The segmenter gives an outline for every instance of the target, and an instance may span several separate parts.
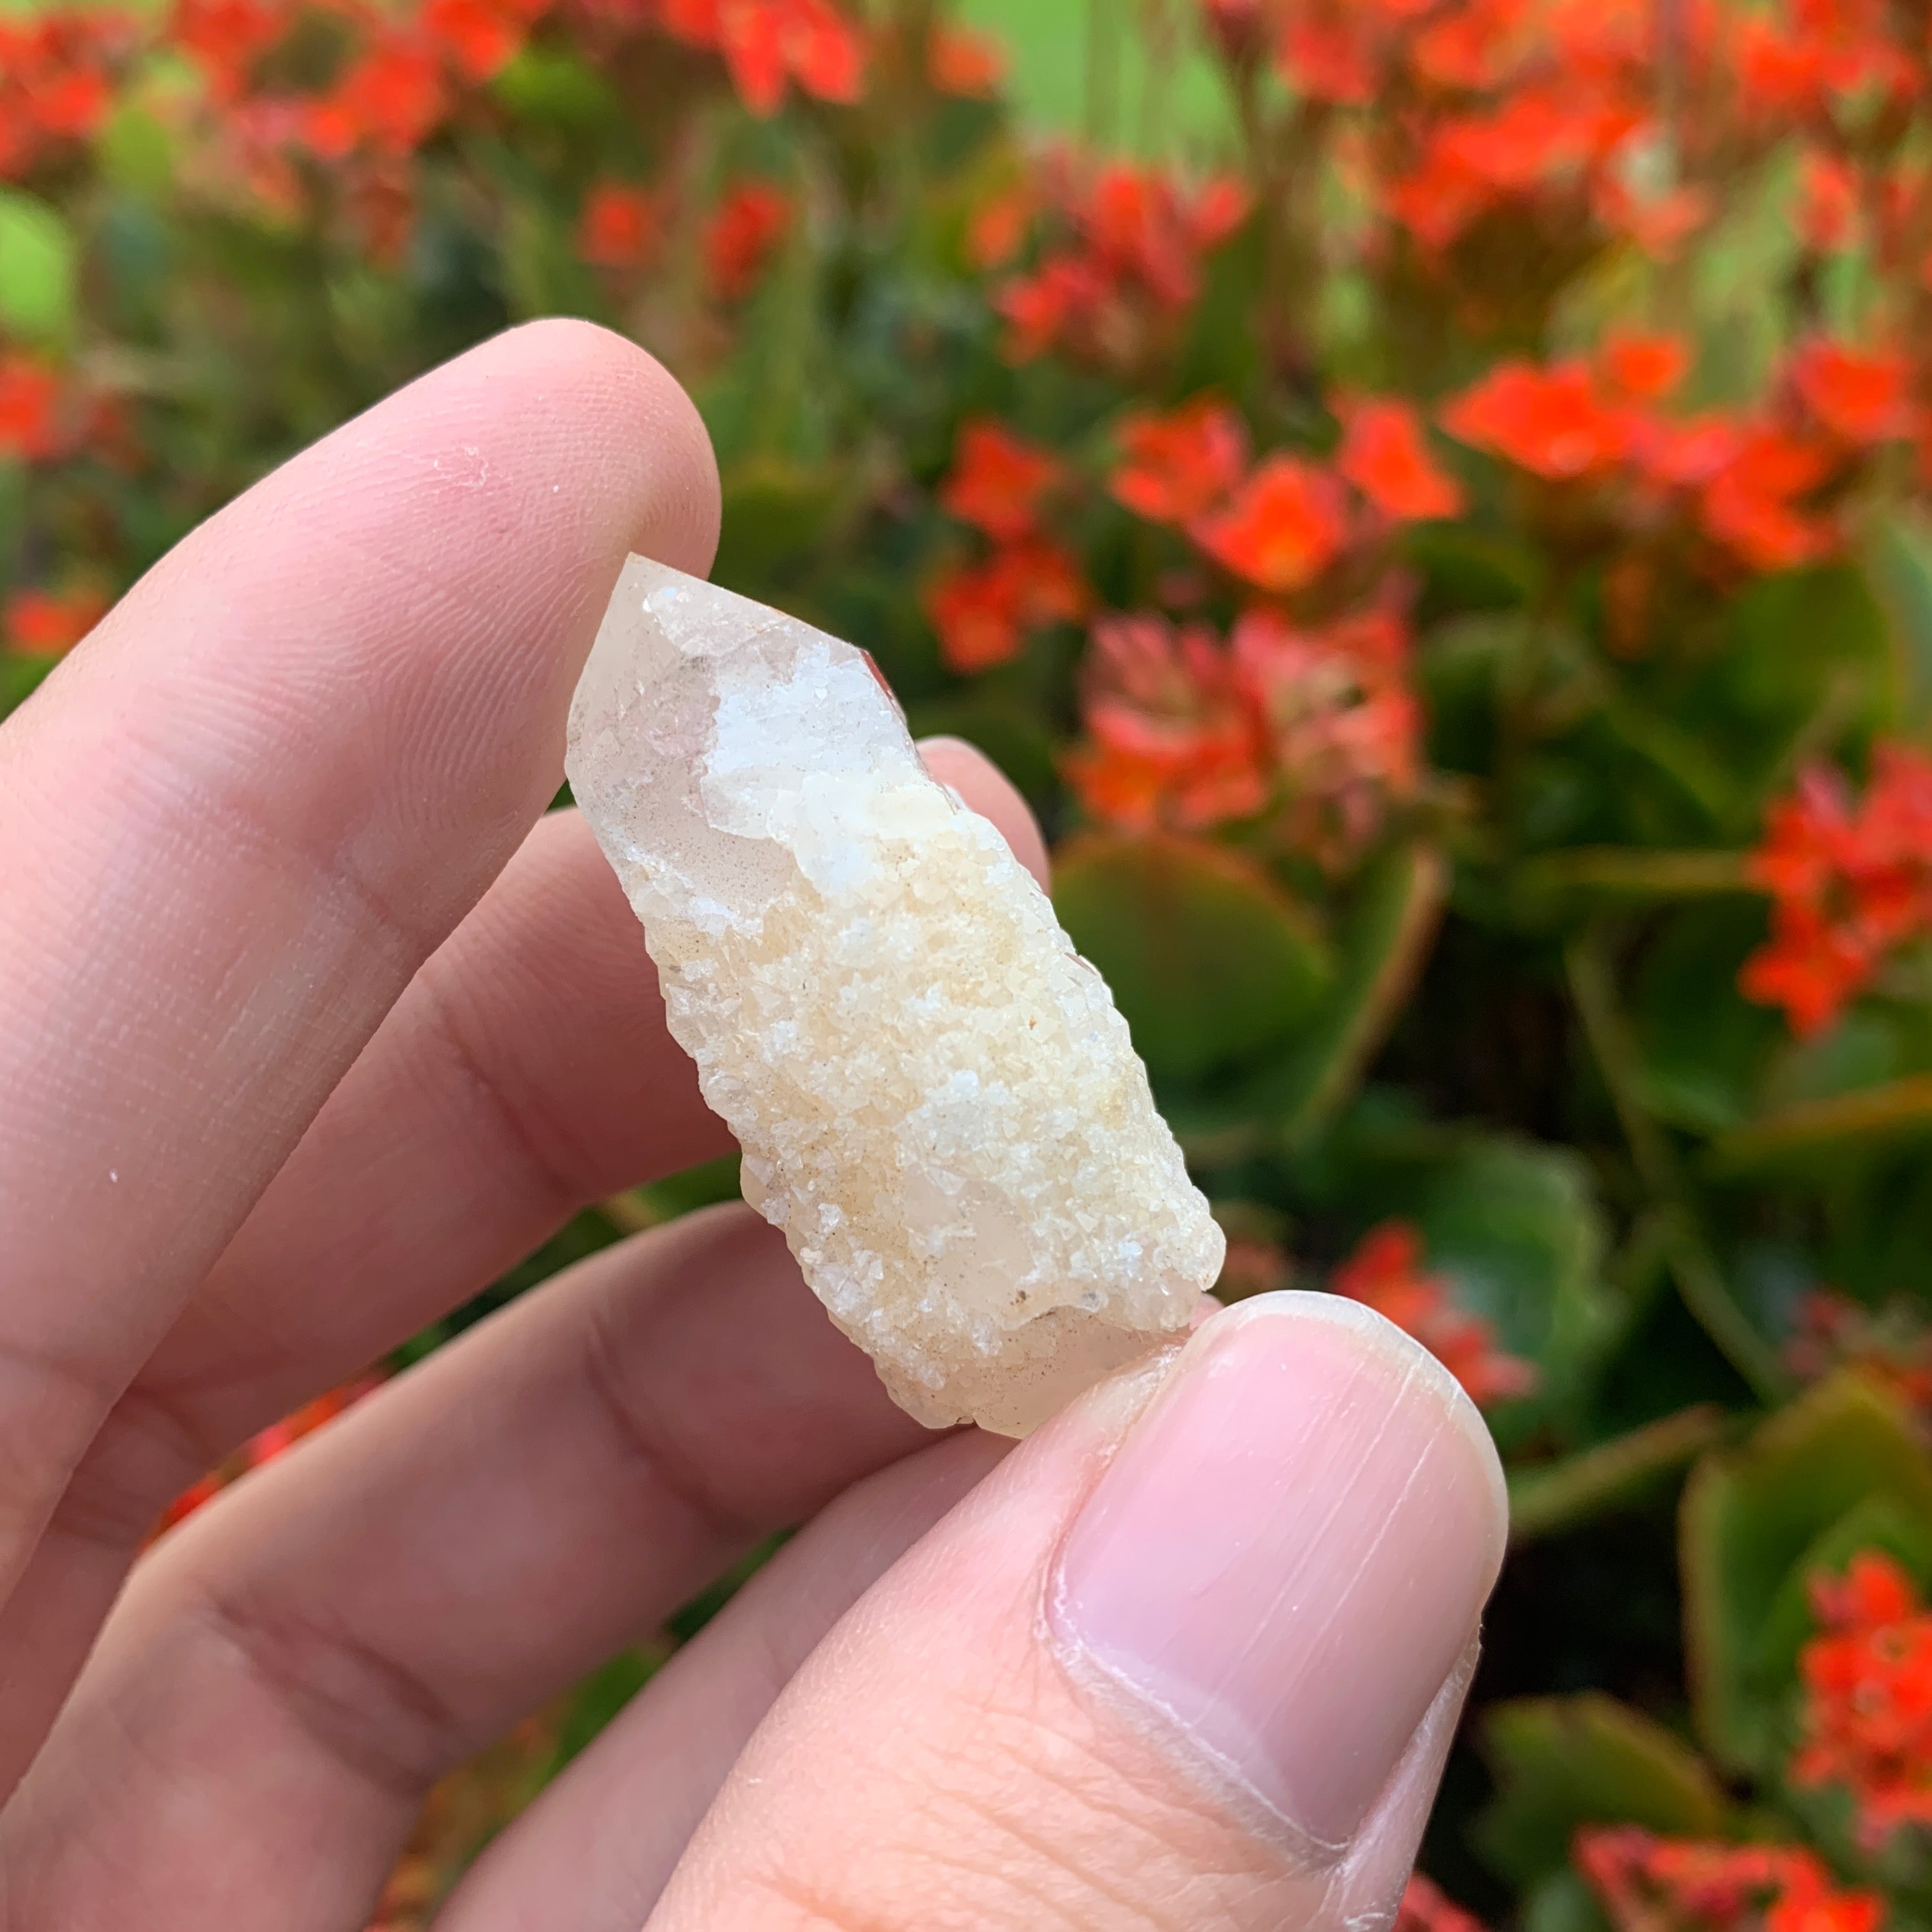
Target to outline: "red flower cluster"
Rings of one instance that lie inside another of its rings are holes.
[[[1207,397],[1163,416],[1145,413],[1130,416],[1118,431],[1123,458],[1109,484],[1115,499],[1146,519],[1182,526],[1206,554],[1247,584],[1274,596],[1287,595],[1308,586],[1343,554],[1358,533],[1343,482],[1386,524],[1455,514],[1462,504],[1460,486],[1438,466],[1426,446],[1419,418],[1407,404],[1390,398],[1359,399],[1342,404],[1345,434],[1333,469],[1281,452],[1248,470],[1246,428],[1234,410]]]
[[[62,592],[28,588],[13,591],[0,608],[0,646],[16,653],[56,656],[65,652],[86,637],[109,610],[110,600],[93,586],[82,586]]]
[[[1814,1382],[1843,1365],[1856,1365],[1866,1376],[1886,1383],[1927,1431],[1932,1432],[1932,1330],[1916,1300],[1901,1298],[1876,1310],[1827,1288],[1806,1292],[1798,1301],[1784,1357],[1792,1372],[1805,1382]]]
[[[44,159],[68,144],[86,139],[98,129],[112,105],[116,74],[136,38],[132,16],[110,8],[27,11],[0,21],[0,179],[21,179]]]
[[[1892,266],[1906,249],[1926,250],[1924,170],[1900,147],[1925,83],[1924,50],[1910,22],[1878,7],[1796,0],[1762,8],[1694,5],[1663,10],[1630,0],[1286,0],[1268,8],[1245,0],[1207,0],[1210,28],[1235,60],[1250,58],[1270,38],[1277,69],[1296,94],[1324,110],[1372,110],[1374,138],[1360,145],[1356,164],[1370,206],[1434,262],[1499,212],[1568,236],[1594,228],[1667,257],[1717,212],[1723,182],[1798,132],[1815,190],[1806,230],[1826,246],[1845,246],[1858,212],[1878,208]]]
[[[1118,369],[1135,367],[1192,306],[1201,290],[1202,258],[1228,238],[1246,218],[1250,196],[1242,184],[1222,177],[1193,190],[1157,168],[1114,162],[1086,176],[1063,160],[1047,166],[1031,200],[1055,209],[1064,235],[1046,246],[1033,271],[1009,280],[995,295],[995,306],[1009,326],[1006,352],[1016,362],[1058,350]]]
[[[312,1400],[288,1417],[256,1434],[218,1468],[181,1494],[164,1514],[154,1534],[159,1537],[248,1472],[274,1460],[296,1442],[335,1418],[380,1386],[382,1377],[374,1374],[358,1378]]]
[[[633,270],[644,265],[654,256],[662,238],[662,218],[657,196],[649,189],[622,182],[605,181],[593,184],[582,206],[576,234],[576,248],[580,258],[593,267],[616,272]]]
[[[1875,748],[1870,782],[1862,802],[1855,802],[1841,776],[1830,766],[1812,766],[1802,773],[1793,792],[1769,809],[1765,840],[1751,859],[1752,878],[1773,898],[1772,938],[1745,962],[1738,984],[1748,998],[1783,1008],[1794,1031],[1804,1037],[1827,1028],[1900,945],[1932,932],[1932,758],[1909,746],[1888,742]]]
[[[790,226],[793,210],[791,199],[784,190],[770,182],[754,179],[739,182],[728,189],[708,223],[702,241],[706,288],[713,301],[728,304],[743,299],[756,286],[769,260]]]
[[[997,96],[1006,72],[1006,56],[999,43],[991,37],[944,20],[935,20],[929,28],[926,56],[928,80],[937,92],[968,98],[991,98]]]
[[[270,56],[305,17],[296,0],[176,0],[166,41],[198,64],[220,116],[218,130],[232,150],[224,172],[245,180],[272,200],[286,201],[297,192],[285,159],[290,154],[310,156],[340,172],[347,200],[364,201],[360,225],[381,256],[397,253],[412,215],[405,162],[457,112],[464,90],[490,80],[511,61],[554,0],[419,0],[412,12],[372,13],[348,0],[331,0],[327,8],[353,36],[352,50],[326,86],[311,92],[284,92],[264,78]]]
[[[1786,568],[1832,554],[1843,540],[1828,505],[1816,500],[1846,486],[1864,454],[1881,443],[1917,433],[1901,358],[1818,339],[1795,355],[1774,407],[1756,414],[1668,415],[1660,406],[1677,387],[1689,360],[1682,342],[1669,336],[1612,338],[1594,361],[1575,358],[1544,368],[1522,360],[1503,362],[1442,409],[1441,423],[1452,434],[1550,482],[1617,486],[1611,502],[1630,529],[1653,528],[1682,505],[1706,538],[1738,563],[1760,572]]]
[[[1191,832],[1276,810],[1276,832],[1289,847],[1337,872],[1351,866],[1382,831],[1390,802],[1411,794],[1418,778],[1420,714],[1406,679],[1407,634],[1399,618],[1379,610],[1318,627],[1295,624],[1272,610],[1258,609],[1239,619],[1225,645],[1205,624],[1174,625],[1154,614],[1107,618],[1095,626],[1083,673],[1085,736],[1066,758],[1067,777],[1090,816],[1127,830],[1164,826]]]
[[[1843,1579],[1820,1578],[1812,1586],[1812,1606],[1822,1630],[1803,1648],[1798,1666],[1804,1694],[1802,1743],[1791,1763],[1790,1778],[1799,1786],[1842,1786],[1856,1804],[1860,1839],[1876,1850],[1901,1825],[1932,1825],[1932,1621],[1910,1578],[1888,1556],[1867,1551],[1854,1558]]]
[[[1438,1358],[1479,1406],[1526,1394],[1536,1385],[1537,1372],[1532,1364],[1498,1350],[1491,1324],[1457,1306],[1445,1279],[1422,1272],[1423,1246],[1418,1231],[1406,1222],[1389,1221],[1370,1231],[1330,1277],[1331,1291],[1362,1302],[1401,1328]]]
[[[690,44],[717,51],[741,100],[754,113],[770,116],[783,105],[790,82],[818,99],[846,104],[860,98],[864,85],[865,47],[859,31],[830,0],[659,0],[661,21],[666,32]]]
[[[1211,398],[1204,398],[1166,414],[1138,411],[1124,419],[1116,430],[1121,458],[1109,482],[1111,493],[1122,506],[1148,521],[1188,527],[1224,502],[1248,470],[1250,445],[1246,423],[1237,411]]]
[[[25,355],[0,353],[0,461],[40,462],[60,453],[65,442],[62,431],[62,386],[57,374],[43,363]]]
[[[948,666],[964,674],[986,670],[1017,656],[1030,632],[1082,616],[1090,598],[1078,564],[1070,553],[1043,532],[1040,514],[1045,500],[1066,478],[1059,460],[990,420],[981,418],[962,427],[952,468],[939,488],[939,500],[952,516],[974,526],[991,541],[992,549],[979,561],[950,566],[928,590],[926,605]]]
[[[1885,1901],[1875,1892],[1838,1888],[1823,1863],[1811,1852],[1794,1846],[1665,1838],[1635,1826],[1583,1828],[1573,1844],[1573,1862],[1600,1900],[1617,1932],[1877,1932],[1886,1916]]]

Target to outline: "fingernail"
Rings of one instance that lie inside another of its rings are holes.
[[[1500,1564],[1508,1526],[1501,1471],[1481,1418],[1441,1365],[1378,1316],[1341,1298],[1288,1292],[1258,1297],[1216,1318],[1189,1344],[1173,1374],[1117,1453],[1073,1523],[1060,1557],[1050,1610],[1056,1639],[1077,1675],[1092,1672],[1207,1768],[1233,1780],[1318,1848],[1340,1848],[1356,1834],[1468,1642]]]

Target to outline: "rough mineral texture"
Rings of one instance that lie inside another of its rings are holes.
[[[1221,1263],[1223,1241],[1153,1103],[1144,1072],[1101,977],[1072,951],[1046,896],[992,826],[926,774],[898,710],[860,650],[764,608],[634,556],[623,572],[572,707],[568,769],[574,792],[644,926],[675,1036],[698,1063],[704,1093],[742,1144],[745,1196],[784,1234],[807,1278],[842,1328],[872,1355],[893,1397],[928,1424],[970,1420],[1022,1435],[1100,1376],[1183,1330]]]

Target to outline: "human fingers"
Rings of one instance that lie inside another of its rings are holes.
[[[362,1926],[430,1781],[652,1624],[773,1528],[806,1518],[848,1484],[928,1438],[886,1398],[868,1362],[825,1319],[776,1233],[736,1204],[693,1216],[598,1256],[471,1332],[189,1520],[138,1567],[40,1756],[0,1820],[10,1923],[45,1927],[140,1924],[144,1932],[341,1932]]]
[[[439,1932],[637,1932],[737,1755],[796,1669],[856,1598],[992,1469],[1012,1446],[1010,1440],[970,1430],[952,1435],[872,1475],[834,1502],[777,1554],[542,1795],[490,1845],[437,1916]]]
[[[0,966],[10,1019],[0,1039],[0,1192],[8,1218],[8,1293],[0,1306],[0,1594],[10,1589],[86,1442],[417,968],[476,900],[534,821],[556,781],[568,695],[616,569],[632,547],[702,568],[716,529],[715,474],[700,424],[670,378],[633,345],[588,326],[554,322],[513,332],[434,372],[287,464],[176,547],[0,733]]]
[[[866,1596],[795,1677],[740,1760],[649,1921],[649,1932],[918,1924],[926,1932],[1061,1926],[1088,1932],[1216,1926],[1344,1932],[1392,1912],[1466,1681],[1480,1610],[1500,1564],[1507,1526],[1500,1469],[1479,1417],[1441,1367],[1379,1317],[1333,1297],[1260,1297],[1210,1320],[1168,1366],[1106,1385],[1033,1437]]]
[[[730,1136],[699,1098],[694,1067],[670,1040],[642,932],[580,816],[559,812],[542,820],[475,910],[416,976],[86,1453],[0,1622],[0,1734],[39,1734],[50,1719],[141,1541],[167,1501],[255,1431],[364,1366],[526,1254],[579,1205],[728,1150]],[[1043,878],[1045,848],[1024,801],[982,753],[950,739],[923,748],[937,775],[990,818]]]

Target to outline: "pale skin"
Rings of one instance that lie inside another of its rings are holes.
[[[413,385],[291,463],[189,538],[134,590],[0,736],[0,1932],[359,1932],[429,1784],[658,1620],[776,1527],[802,1532],[480,1862],[437,1921],[448,1932],[976,1932],[1358,1928],[1393,1910],[1448,1748],[1505,1532],[1497,1468],[1479,1419],[1403,1337],[1296,1294],[1213,1315],[1190,1344],[1094,1392],[1018,1448],[968,1431],[935,1438],[897,1411],[747,1210],[715,1210],[609,1250],[479,1327],[139,1555],[160,1508],[237,1443],[464,1300],[584,1204],[728,1148],[669,1037],[641,934],[575,814],[550,814],[570,692],[626,550],[701,572],[717,533],[716,470],[695,412],[640,350],[582,324],[545,323],[506,336]],[[1040,836],[1012,789],[970,748],[944,742],[928,760],[1043,874]]]

